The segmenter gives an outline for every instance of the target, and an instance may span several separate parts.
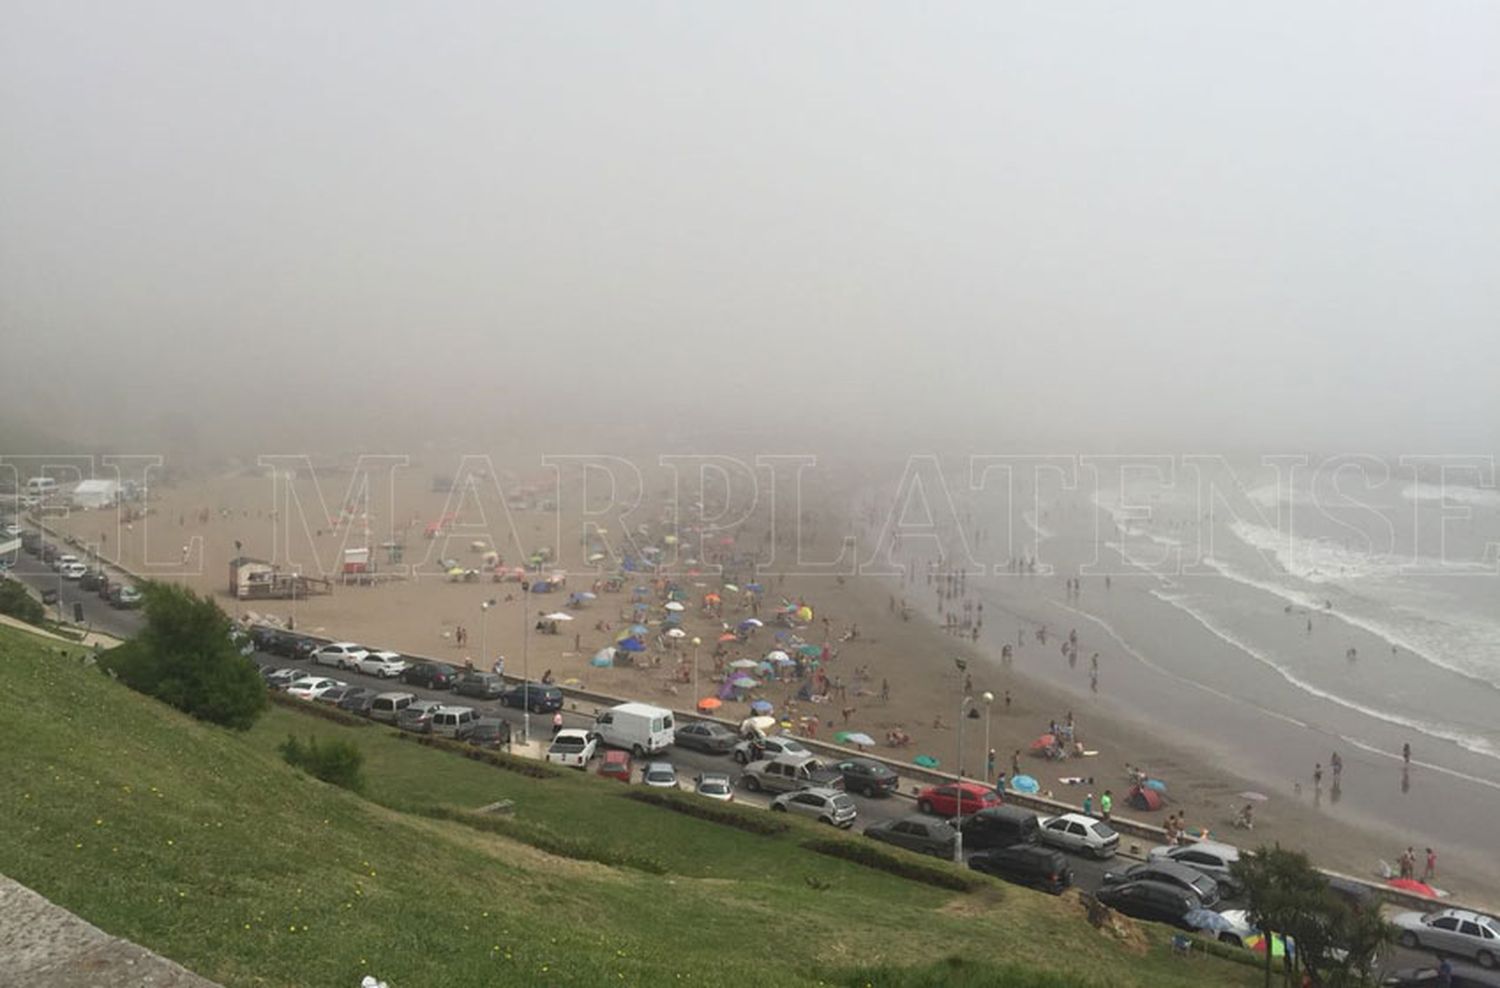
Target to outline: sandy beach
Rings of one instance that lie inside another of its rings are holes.
[[[1345,752],[1348,799],[1339,806],[1294,789],[1301,766],[1250,764],[1228,745],[1201,743],[1213,726],[1195,722],[1193,691],[1165,677],[1121,676],[1140,662],[1109,627],[1129,625],[1138,588],[1117,580],[1101,618],[1079,610],[1062,587],[1063,576],[973,582],[964,597],[985,604],[980,640],[948,634],[938,625],[936,592],[915,566],[911,578],[806,574],[768,578],[760,599],[761,617],[785,600],[810,604],[816,616],[795,631],[801,640],[836,651],[825,671],[845,688],[824,704],[796,703],[797,682],[772,682],[751,692],[795,720],[816,716],[820,738],[851,729],[881,740],[894,728],[912,736],[912,746],[884,754],[930,755],[950,769],[957,765],[955,726],[966,675],[974,692],[996,695],[987,717],[965,721],[965,773],[985,774],[985,735],[1003,773],[1019,749],[1021,769],[1062,800],[1113,789],[1120,813],[1160,824],[1170,812],[1235,842],[1276,841],[1307,849],[1320,864],[1373,878],[1373,866],[1419,838],[1358,810],[1353,791],[1392,766],[1354,751]],[[506,509],[501,495],[533,474],[480,479],[460,492],[434,491],[432,468],[412,466],[396,471],[377,496],[345,502],[351,474],[337,469],[302,475],[289,487],[254,469],[154,488],[149,513],[124,524],[114,510],[76,512],[57,525],[134,570],[178,581],[215,596],[230,614],[259,613],[294,621],[297,629],[484,667],[503,654],[508,674],[522,674],[523,632],[543,613],[563,610],[567,592],[522,598],[516,582],[451,582],[437,560],[479,568],[485,551],[498,551],[509,567],[543,545],[553,549],[569,590],[589,590],[606,571],[589,564],[580,520],[587,518],[613,553],[622,534],[643,523],[655,535],[670,491],[646,482],[652,493],[626,516],[584,501],[578,477],[564,471],[559,510]],[[645,574],[573,611],[557,635],[528,633],[528,673],[685,708],[693,706],[690,640],[699,637],[699,696],[714,692],[715,647],[723,630],[753,613],[744,594],[725,592],[722,615],[710,615],[701,607],[702,595],[722,589],[716,573],[681,554],[676,578],[688,596],[682,622],[686,637],[658,645],[654,627],[642,662],[632,667],[594,668],[588,660],[631,622],[631,588],[652,583]],[[241,553],[309,573],[337,571],[344,547],[402,542],[409,576],[371,586],[337,586],[332,594],[296,601],[236,601],[227,595],[229,560]],[[802,536],[804,559],[836,558],[853,487],[847,478],[837,488],[811,493]],[[1500,882],[1493,857],[1444,847],[1438,884],[1473,902],[1495,901]],[[1049,762],[1028,753],[1028,743],[1071,712],[1091,757]],[[1160,813],[1136,813],[1123,807],[1129,764],[1168,781],[1170,801]],[[1082,631],[1084,656],[1100,652],[1100,688],[1090,690],[1087,659],[1070,668],[1053,637],[1044,646],[1035,635],[1039,626]],[[763,553],[773,546],[763,513],[738,523],[718,555]],[[761,656],[776,645],[769,626],[723,648],[717,663]],[[1245,790],[1265,791],[1253,836],[1230,825]],[[1182,727],[1139,701],[1139,690],[1176,690]],[[1247,707],[1244,723],[1223,725],[1226,740],[1266,728],[1263,713]],[[1155,641],[1163,654],[1173,649],[1173,630],[1161,629]],[[727,701],[721,716],[748,716],[748,705]],[[428,540],[426,527],[447,517],[442,535]],[[1061,778],[1093,777],[1093,785],[1065,786]],[[1412,802],[1425,798],[1418,772]],[[1014,647],[1011,662],[1000,659],[1005,642]],[[653,592],[650,618],[663,616]],[[1083,594],[1102,596],[1091,582]]]

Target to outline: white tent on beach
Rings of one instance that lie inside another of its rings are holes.
[[[104,479],[88,479],[78,483],[71,493],[71,503],[77,509],[94,509],[106,507],[116,504],[120,497],[120,486],[117,481]]]

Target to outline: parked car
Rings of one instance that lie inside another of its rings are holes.
[[[429,732],[439,736],[460,740],[467,738],[472,732],[479,717],[474,708],[457,706],[441,705],[431,710]]]
[[[1462,964],[1454,964],[1450,961],[1451,972],[1446,976],[1436,967],[1397,970],[1389,973],[1378,983],[1385,988],[1500,988],[1500,974]]]
[[[1101,887],[1095,894],[1098,901],[1109,907],[1134,918],[1165,923],[1183,929],[1192,929],[1186,921],[1187,913],[1203,907],[1195,895],[1179,886],[1150,881],[1135,881]]]
[[[40,592],[41,600],[43,604],[49,606],[57,604],[60,598],[59,592],[56,587],[45,587]]]
[[[909,816],[897,819],[877,821],[866,826],[864,833],[867,837],[917,852],[945,858],[953,858],[958,834],[946,821],[916,816]]]
[[[584,770],[597,749],[597,739],[591,732],[580,729],[564,729],[555,734],[545,754],[546,762],[573,767]]]
[[[1042,843],[1077,853],[1086,853],[1102,859],[1112,856],[1118,848],[1119,836],[1107,823],[1081,814],[1070,813],[1044,819],[1041,824],[1040,838]]]
[[[1196,895],[1204,908],[1211,909],[1219,902],[1220,894],[1218,886],[1214,879],[1185,865],[1170,860],[1159,859],[1133,865],[1119,872],[1109,871],[1104,874],[1102,881],[1105,886],[1137,881],[1150,881],[1177,886]]]
[[[857,817],[857,809],[852,799],[845,792],[819,787],[793,792],[783,793],[772,800],[770,807],[773,811],[796,813],[814,818],[820,822],[841,828],[849,828]]]
[[[813,754],[795,738],[779,736],[771,736],[760,738],[754,738],[739,742],[733,750],[733,757],[739,764],[746,765],[754,761],[765,760],[783,754],[795,755],[799,756]]]
[[[251,628],[250,637],[252,642],[258,650],[274,655],[292,656],[300,637],[279,629],[258,625]]]
[[[977,850],[1008,847],[1018,844],[1034,844],[1040,841],[1040,822],[1038,816],[1032,811],[1010,806],[1000,806],[983,809],[960,820],[959,828],[963,834],[965,847]]]
[[[283,691],[294,682],[304,676],[302,669],[289,668],[271,668],[262,671],[267,687],[274,690]]]
[[[731,803],[734,799],[732,782],[729,775],[725,773],[712,772],[699,774],[695,780],[695,792],[707,798]]]
[[[842,774],[826,766],[811,753],[803,755],[787,754],[749,763],[740,778],[741,785],[753,792],[763,791],[780,792],[818,787],[842,790],[843,786]]]
[[[917,794],[917,806],[920,812],[950,818],[975,813],[986,808],[1002,805],[1001,797],[992,789],[976,783],[948,783],[924,788]]]
[[[143,596],[135,587],[121,584],[113,586],[110,592],[109,605],[116,609],[126,610],[139,608],[143,601]]]
[[[370,651],[359,661],[357,667],[361,673],[384,679],[397,677],[408,668],[408,664],[403,656],[398,653],[387,651]]]
[[[418,699],[414,694],[403,692],[386,692],[376,696],[371,706],[370,715],[373,720],[394,725],[398,723],[400,714]]]
[[[889,795],[898,789],[899,779],[896,773],[883,763],[869,759],[851,758],[834,763],[832,767],[841,773],[846,791],[863,794],[870,797]]]
[[[631,781],[632,770],[631,757],[629,752],[621,750],[610,749],[603,752],[598,771],[599,775],[615,779],[627,783]]]
[[[1232,876],[1232,867],[1240,856],[1239,849],[1231,845],[1212,841],[1200,841],[1187,844],[1154,847],[1148,853],[1148,860],[1169,860],[1183,864],[1215,879],[1219,884],[1222,896],[1230,896],[1238,893],[1238,884]]]
[[[466,671],[458,677],[453,686],[453,691],[459,695],[470,696],[482,699],[496,699],[506,690],[501,676],[492,673],[473,671]]]
[[[338,642],[322,645],[313,651],[310,658],[311,663],[322,665],[330,665],[340,669],[355,669],[368,654],[368,650],[357,644],[350,642]]]
[[[534,713],[548,712],[560,710],[563,704],[563,697],[560,689],[554,686],[537,683],[523,683],[512,687],[498,697],[503,705],[519,709],[525,707]]]
[[[457,677],[456,669],[445,664],[432,662],[417,662],[409,665],[399,673],[400,682],[430,689],[449,689]]]
[[[341,704],[343,700],[365,694],[373,695],[373,691],[365,687],[345,685],[328,690],[315,698],[318,702],[336,706]]]
[[[968,863],[970,868],[1012,883],[1042,890],[1054,894],[1060,894],[1072,885],[1073,873],[1060,851],[1030,843],[1022,843],[1006,847],[997,847],[970,855]]]
[[[647,763],[643,770],[642,777],[643,783],[648,786],[662,788],[677,788],[678,784],[675,767],[671,763],[658,761]]]
[[[77,561],[66,563],[59,567],[59,573],[64,579],[73,580],[80,580],[88,571],[88,567],[84,564]]]
[[[51,566],[55,571],[62,572],[69,567],[75,566],[80,563],[79,557],[71,553],[63,553],[58,555],[51,562]]]
[[[96,592],[104,578],[102,573],[97,570],[89,570],[80,577],[79,582],[79,590],[86,591]]]
[[[363,690],[355,693],[348,694],[337,703],[338,708],[347,712],[361,716],[370,717],[376,695],[373,691]]]
[[[497,749],[510,746],[511,740],[511,728],[509,722],[493,717],[482,717],[476,721],[473,730],[467,739],[470,744],[491,749]]]
[[[432,733],[434,712],[442,707],[441,701],[416,699],[399,712],[395,723],[398,729],[418,733]]]
[[[317,676],[304,676],[289,683],[286,688],[286,693],[290,696],[306,700],[313,700],[329,690],[342,686],[348,685],[336,680]]]
[[[1494,968],[1500,960],[1500,922],[1493,917],[1463,909],[1449,908],[1426,913],[1412,911],[1397,913],[1390,921],[1398,932],[1398,941],[1406,948],[1420,948],[1472,959],[1487,969]]]
[[[695,721],[678,725],[674,732],[674,744],[681,747],[713,754],[723,754],[731,752],[737,744],[738,735],[728,728],[718,723],[706,721]]]

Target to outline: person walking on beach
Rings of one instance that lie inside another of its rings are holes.
[[[1422,876],[1422,880],[1425,884],[1436,878],[1437,874],[1436,867],[1437,857],[1435,852],[1431,847],[1427,847],[1424,871]]]
[[[890,686],[887,678],[883,678],[882,681],[880,696],[883,703],[888,703],[890,698]]]
[[[1407,743],[1403,743],[1402,752],[1403,761],[1405,766],[1409,767],[1411,763],[1411,747],[1408,741]]]
[[[1313,775],[1314,784],[1316,789],[1320,790],[1322,785],[1323,773],[1321,763],[1316,763]]]
[[[1086,795],[1082,803],[1082,815],[1087,816],[1092,815],[1093,795],[1090,791]]]
[[[1100,799],[1100,804],[1101,818],[1107,822],[1110,820],[1113,802],[1112,791],[1109,789],[1105,789]]]
[[[1330,767],[1332,772],[1333,784],[1337,786],[1340,780],[1342,768],[1342,759],[1336,750],[1331,754],[1330,763]]]
[[[1003,699],[1005,711],[1008,713],[1010,710],[1012,701],[1011,692],[1007,690],[1005,690]]]
[[[1012,778],[1020,774],[1019,766],[1021,750],[1017,748],[1012,755],[1011,764],[1011,774]]]

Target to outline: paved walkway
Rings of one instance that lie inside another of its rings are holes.
[[[34,988],[218,988],[215,984],[174,963],[130,942],[109,935],[9,878],[0,874],[0,984]]]

